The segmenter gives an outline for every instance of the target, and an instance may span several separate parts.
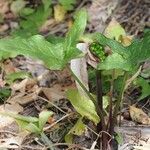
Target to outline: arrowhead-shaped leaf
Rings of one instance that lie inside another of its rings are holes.
[[[67,36],[65,40],[65,42],[62,42],[55,44],[50,43],[43,38],[42,36],[38,35],[33,36],[27,39],[19,37],[12,39],[4,39],[0,40],[0,57],[3,53],[9,56],[13,56],[20,55],[20,54],[34,58],[43,61],[46,66],[50,69],[55,70],[59,70],[64,68],[64,67],[71,59],[76,58],[83,56],[83,54],[76,47],[76,43],[79,38],[84,31],[86,24],[87,17],[86,16],[86,10],[82,10],[77,14],[75,22],[73,26]]]

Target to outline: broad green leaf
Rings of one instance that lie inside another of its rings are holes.
[[[44,126],[46,123],[48,119],[53,113],[50,111],[42,111],[39,115],[39,128],[42,132]]]
[[[1,115],[8,116],[18,120],[22,120],[23,121],[31,123],[29,122],[34,123],[35,123],[39,121],[38,118],[35,117],[25,116],[18,114],[17,114],[10,112],[0,112]]]
[[[1,39],[0,42],[0,52],[10,52],[20,55],[20,54],[34,58],[43,61],[44,63],[49,69],[56,70],[62,69],[68,62],[69,61],[73,58],[81,57],[82,55],[80,51],[76,48],[72,47],[70,47],[69,51],[66,52],[66,49],[63,49],[63,43],[53,44],[52,44],[45,40],[42,36],[38,35],[35,35],[30,38],[26,39],[18,37],[19,38],[9,39]]]
[[[140,86],[142,88],[141,95],[138,99],[139,100],[141,100],[149,96],[150,96],[150,85],[148,81],[145,81],[147,80],[140,77],[136,79],[134,83],[136,84],[134,85]]]
[[[6,59],[10,57],[16,57],[17,54],[14,52],[4,51],[0,51],[0,60],[2,60]]]
[[[9,84],[13,83],[14,81],[18,79],[22,79],[30,77],[30,74],[29,73],[24,71],[19,71],[21,72],[16,72],[9,74],[8,73],[5,77],[6,82]]]
[[[19,14],[20,14],[20,16],[24,17],[32,14],[32,12],[33,14],[35,10],[29,7],[26,7],[22,9]]]
[[[29,123],[25,128],[26,130],[32,133],[40,134],[41,132],[41,130],[37,127],[38,126],[33,123]]]
[[[44,10],[47,11],[50,6],[52,2],[52,0],[42,0],[42,2],[44,6]]]
[[[111,39],[116,39],[114,40],[119,41],[120,36],[122,36],[126,35],[125,31],[119,23],[113,18],[112,20],[106,28],[104,33],[106,37],[110,38]]]
[[[0,88],[0,102],[3,101],[9,97],[11,93],[11,90],[9,88],[3,87],[4,88]]]
[[[26,130],[26,128],[29,123],[30,122],[22,121],[24,120],[15,119],[15,120],[17,123],[19,127],[20,132],[21,131]]]
[[[98,65],[98,69],[102,70],[106,70],[119,69],[123,69],[128,71],[129,69],[130,71],[131,65],[131,64],[125,59],[120,55],[117,53],[115,53],[111,55],[106,58],[105,61],[99,64]]]
[[[73,126],[69,132],[65,137],[65,141],[68,143],[72,143],[73,137],[73,135],[81,136],[85,131],[86,129],[86,125],[83,123],[82,118],[79,118],[75,125]]]
[[[64,45],[64,49],[66,49],[66,56],[64,57],[68,57],[68,54],[69,56],[71,46],[75,47],[77,43],[77,42],[82,34],[83,34],[86,26],[87,18],[87,13],[85,9],[80,10],[76,15],[75,20],[75,21],[72,27],[68,33],[65,39]]]
[[[127,58],[128,57],[128,53],[126,51],[126,47],[125,47],[120,43],[116,41],[113,39],[108,38],[103,35],[99,33],[96,33],[95,36],[96,37],[92,36],[94,37],[96,41],[97,41],[101,44],[105,46],[106,46],[106,45],[110,47],[113,53],[120,53],[118,54],[123,55],[124,58]]]
[[[96,109],[94,103],[85,96],[81,96],[79,92],[77,91],[79,90],[68,90],[67,93],[67,97],[76,110],[82,117],[86,117],[91,120],[95,123],[97,124],[100,120],[99,116],[97,114]]]
[[[63,6],[65,10],[73,10],[73,6],[76,2],[76,0],[59,0],[59,3]]]
[[[18,54],[19,55],[21,54],[27,56],[43,61],[46,66],[50,69],[54,70],[58,70],[63,69],[66,64],[72,59],[77,58],[83,56],[83,55],[76,47],[76,43],[79,39],[79,38],[83,33],[86,25],[87,15],[86,11],[84,10],[82,10],[77,14],[75,22],[73,26],[70,30],[65,40],[65,42],[61,43],[54,44],[50,43],[43,38],[42,36],[38,35],[33,36],[27,39],[22,38],[18,37],[13,39],[4,39],[0,40],[0,53],[3,52],[12,53],[16,55]]]
[[[122,46],[121,44],[114,40],[106,38],[106,37],[101,34],[96,34],[95,38],[100,44],[109,46],[112,50],[112,53],[114,53],[106,58],[105,61],[99,64],[98,69],[102,69],[106,70],[113,69],[122,69],[127,71],[131,71],[136,68],[137,68],[140,63],[150,58],[150,46],[149,48],[150,42],[150,34],[147,33],[145,37],[141,40],[137,40],[135,41],[130,45],[126,47]]]

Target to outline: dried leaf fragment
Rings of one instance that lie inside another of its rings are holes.
[[[132,118],[132,120],[145,125],[150,125],[150,117],[144,112],[142,112],[144,111],[140,109],[133,106],[130,106],[129,110],[131,118]]]

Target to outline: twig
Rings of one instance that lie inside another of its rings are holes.
[[[75,113],[69,113],[71,114],[67,114],[55,122],[48,126],[44,128],[44,132],[45,131],[51,128],[58,123],[68,117],[74,114]]]
[[[38,96],[39,98],[49,103],[60,111],[65,114],[68,114],[56,105],[48,100],[40,96]]]

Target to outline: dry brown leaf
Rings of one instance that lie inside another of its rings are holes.
[[[150,125],[150,117],[144,112],[142,112],[144,111],[140,109],[133,106],[130,106],[129,109],[130,115],[133,121],[135,121],[144,125]]]
[[[63,6],[59,5],[55,5],[57,6],[54,6],[54,17],[57,22],[59,22],[63,21],[65,17],[66,11]]]
[[[20,133],[19,132],[18,136],[13,136],[9,138],[1,139],[0,140],[0,148],[5,148],[14,149],[18,149],[21,145],[25,138],[25,137],[29,135],[29,132],[25,131]]]
[[[131,44],[133,37],[134,36],[121,36],[120,39],[121,43],[125,46],[129,46]]]
[[[12,93],[16,93],[14,92],[19,91],[22,93],[25,93],[25,91],[29,91],[30,90],[35,86],[36,88],[37,84],[37,81],[33,79],[27,78],[23,80],[19,83],[15,83],[11,85]]]
[[[7,0],[0,0],[0,14],[4,15],[5,13],[9,11],[9,1]]]
[[[7,60],[3,63],[3,68],[6,74],[8,74],[16,72],[17,70],[12,62],[13,61]]]
[[[46,98],[51,101],[55,101],[65,98],[65,91],[66,91],[65,87],[60,86],[62,85],[57,84],[52,87],[50,88],[41,88],[41,92],[43,92]]]
[[[0,33],[4,32],[9,29],[9,26],[6,24],[2,24],[4,25],[0,25]]]
[[[86,58],[84,57],[82,58],[80,58],[71,60],[71,65],[70,63],[71,69],[73,72],[78,78],[86,88],[88,91],[89,89],[88,82],[88,78],[87,67]],[[79,43],[78,45],[77,43],[77,48],[82,51],[82,52],[86,54],[87,52],[87,44],[83,43]],[[76,87],[77,86],[79,92],[80,90],[81,94],[86,94],[78,83],[77,81],[76,83]]]
[[[4,111],[16,113],[16,114],[23,111],[23,107],[18,104],[12,104],[14,105],[8,104],[4,104],[6,105],[1,105],[0,108],[0,112],[4,112]],[[0,115],[0,129],[5,128],[3,127],[8,127],[10,124],[14,122],[14,119],[11,117]]]
[[[48,20],[40,27],[39,31],[41,32],[45,32],[49,30],[50,28],[54,23],[54,19],[50,19]]]

